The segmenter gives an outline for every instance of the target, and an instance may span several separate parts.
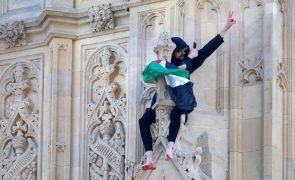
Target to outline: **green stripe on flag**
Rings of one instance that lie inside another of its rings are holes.
[[[147,81],[153,80],[159,77],[162,77],[166,75],[174,75],[188,79],[189,75],[189,73],[187,70],[181,69],[169,69],[165,68],[161,65],[158,63],[154,61],[148,64],[148,65],[144,70],[142,73],[144,82],[149,82]]]

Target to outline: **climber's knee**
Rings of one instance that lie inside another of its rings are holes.
[[[142,126],[148,126],[152,124],[154,121],[155,123],[155,110],[147,110],[139,120],[139,125]]]

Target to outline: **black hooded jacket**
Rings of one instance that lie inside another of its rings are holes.
[[[218,34],[203,47],[202,49],[198,50],[198,55],[197,57],[192,59],[188,57],[190,50],[189,46],[186,44],[184,40],[183,40],[179,37],[173,37],[171,38],[172,42],[176,45],[174,52],[187,48],[185,51],[185,56],[184,60],[178,60],[173,58],[175,57],[172,57],[171,62],[177,66],[179,66],[183,64],[186,64],[186,71],[187,69],[190,73],[190,74],[200,67],[209,56],[224,42],[223,38]]]
[[[173,53],[180,50],[186,49],[185,52],[185,56],[184,60],[180,60],[174,59],[173,55],[171,61],[171,62],[177,66],[177,67],[184,64],[186,65],[186,69],[190,74],[192,73],[202,65],[206,59],[207,58],[224,42],[223,38],[218,34],[203,47],[202,49],[198,50],[198,55],[197,57],[192,59],[188,57],[190,50],[189,46],[179,37],[173,37],[171,38],[172,42],[176,45],[176,47]],[[154,96],[151,103],[151,107],[155,104],[156,100],[156,96]],[[191,99],[191,104],[195,104],[196,106],[196,101],[195,99]],[[173,100],[177,105],[178,100],[181,105],[181,100],[173,99]],[[186,93],[192,93],[193,96],[193,91],[192,86],[189,92]],[[193,110],[188,111],[185,111],[186,114]],[[168,93],[172,93],[174,92],[170,92]],[[181,96],[184,97],[186,96]]]

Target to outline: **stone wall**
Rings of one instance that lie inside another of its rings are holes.
[[[79,0],[55,1],[51,0],[0,0],[0,160],[0,179],[161,179],[225,179],[238,180],[275,179],[294,180],[295,176],[295,75],[295,2],[291,0],[106,0],[99,1]],[[205,61],[201,68],[191,75],[198,106],[189,116],[187,124],[182,126],[174,149],[175,159],[168,162],[163,160],[166,143],[164,136],[167,127],[169,111],[172,105],[165,93],[160,80],[155,84],[143,84],[141,73],[146,64],[158,58],[154,51],[162,32],[168,32],[164,37],[181,36],[191,47],[195,40],[200,48],[223,29],[229,10],[234,10],[237,16],[237,23],[225,37],[223,45]],[[145,158],[138,127],[138,120],[149,105],[154,92],[164,95],[162,101],[157,102],[157,123],[152,127],[157,171],[141,172],[140,167]]]

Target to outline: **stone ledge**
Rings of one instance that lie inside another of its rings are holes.
[[[53,37],[57,37],[68,38],[77,40],[78,39],[88,38],[96,36],[106,35],[107,34],[125,31],[129,31],[129,13],[123,7],[114,6],[112,10],[114,14],[114,19],[116,23],[114,29],[100,31],[98,32],[93,32],[89,26],[90,22],[88,15],[87,9],[79,10],[63,10],[57,11],[50,8],[45,9],[38,18],[29,21],[25,21],[24,23],[26,31],[26,38],[27,44],[16,48],[10,48],[6,49],[6,43],[4,38],[0,38],[0,54],[22,49],[32,48],[48,44],[48,43]]]

